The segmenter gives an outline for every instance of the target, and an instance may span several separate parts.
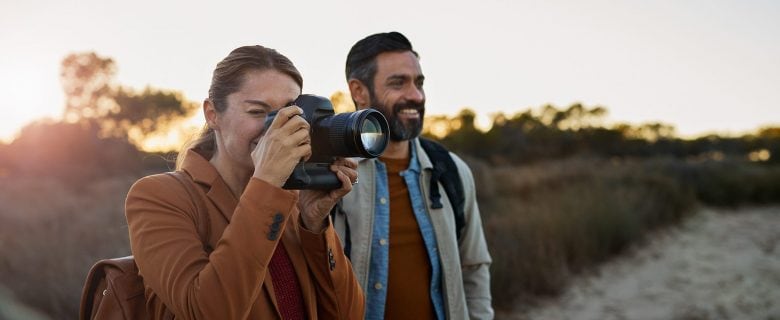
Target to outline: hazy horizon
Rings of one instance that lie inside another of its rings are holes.
[[[780,122],[778,109],[780,76],[780,3],[769,1],[729,2],[725,1],[659,2],[558,1],[536,2],[483,1],[478,4],[463,3],[398,1],[382,7],[355,1],[304,4],[239,2],[229,5],[194,6],[186,1],[121,3],[93,1],[73,1],[13,3],[3,0],[0,6],[0,40],[6,49],[0,52],[0,89],[7,111],[0,127],[0,139],[8,139],[25,123],[41,117],[59,117],[64,105],[58,79],[60,61],[69,53],[91,51],[114,59],[118,67],[116,82],[140,89],[147,85],[163,89],[180,90],[188,100],[199,101],[205,98],[213,66],[237,45],[260,44],[275,48],[292,59],[304,76],[304,92],[328,96],[337,91],[347,91],[342,68],[346,53],[354,42],[371,33],[397,30],[408,36],[420,54],[423,70],[426,75],[427,115],[454,114],[465,107],[476,111],[481,121],[498,112],[511,114],[550,103],[562,109],[578,101],[587,107],[602,106],[610,110],[608,121],[632,123],[661,122],[675,126],[679,135],[686,137],[709,133],[740,134]]]

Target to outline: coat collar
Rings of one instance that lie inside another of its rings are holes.
[[[182,170],[189,174],[196,183],[202,186],[206,189],[206,195],[219,210],[222,215],[230,222],[234,210],[238,204],[238,201],[233,194],[214,166],[202,155],[193,149],[188,149],[185,154],[182,166]]]

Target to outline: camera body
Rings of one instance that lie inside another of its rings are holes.
[[[298,163],[282,188],[289,189],[306,189],[329,190],[336,189],[341,186],[341,182],[330,168],[336,157],[353,157],[374,158],[380,156],[384,151],[389,141],[389,126],[387,121],[381,113],[372,109],[366,109],[353,112],[335,114],[332,104],[327,98],[314,95],[302,94],[293,103],[303,110],[303,116],[310,125],[310,132],[312,153],[309,159]],[[276,115],[276,110],[266,117],[265,128],[269,127]]]

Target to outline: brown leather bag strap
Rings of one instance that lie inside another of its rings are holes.
[[[209,241],[211,234],[211,222],[207,207],[203,197],[197,187],[195,186],[193,181],[182,171],[173,171],[166,174],[173,176],[177,180],[185,187],[196,208],[196,214],[199,218],[195,222],[205,250],[210,254],[211,248]]]

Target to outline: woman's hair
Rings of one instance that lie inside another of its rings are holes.
[[[213,73],[211,84],[209,90],[209,99],[218,113],[224,112],[227,107],[227,95],[239,91],[244,81],[244,76],[248,71],[257,70],[274,70],[290,76],[302,89],[303,82],[302,77],[298,70],[288,58],[273,49],[257,45],[253,46],[245,46],[234,49],[228,56],[218,63]],[[180,169],[183,161],[183,156],[189,149],[193,149],[209,160],[216,151],[215,131],[206,125],[201,132],[198,137],[187,143],[180,152],[176,162],[176,169]]]

